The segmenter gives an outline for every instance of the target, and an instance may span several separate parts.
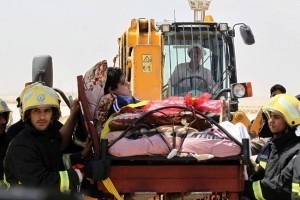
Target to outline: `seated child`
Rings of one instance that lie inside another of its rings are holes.
[[[136,103],[140,102],[140,100],[132,96],[132,93],[130,89],[130,83],[126,79],[123,73],[121,68],[117,67],[107,67],[107,75],[105,84],[104,89],[104,96],[100,100],[96,108],[95,124],[98,133],[100,133],[103,125],[109,117],[113,114],[117,112],[123,107],[127,105],[132,103]]]
[[[107,78],[106,83],[104,89],[104,93],[105,95],[109,94],[113,96],[114,100],[107,114],[108,117],[112,114],[119,111],[122,107],[132,103],[136,103],[140,101],[140,100],[132,96],[132,93],[130,89],[130,84],[126,79],[121,69],[122,68],[114,67],[109,67],[107,70]]]

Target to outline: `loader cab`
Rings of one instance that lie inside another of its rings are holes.
[[[158,26],[163,35],[164,53],[163,55],[164,59],[164,84],[163,97],[177,96],[183,96],[189,92],[195,95],[200,95],[205,92],[211,93],[213,98],[217,98],[222,95],[227,99],[231,94],[227,89],[232,87],[232,84],[237,84],[237,76],[235,50],[233,39],[235,35],[234,29],[229,28],[227,24],[223,24],[211,22],[182,22],[178,23],[159,23]],[[193,55],[189,54],[189,49],[194,46],[202,47],[202,58],[198,64],[196,65],[203,69],[197,71],[193,71],[188,67],[196,63],[191,63],[191,58]],[[241,34],[246,44],[254,44],[254,39],[251,29],[242,23]]]
[[[169,26],[169,31],[163,32],[164,38],[164,78],[164,84],[167,85],[166,96],[182,96],[189,92],[195,95],[199,95],[204,92],[208,92],[215,96],[221,89],[229,87],[231,83],[237,83],[236,72],[236,67],[233,58],[235,57],[233,49],[234,49],[231,37],[226,37],[224,33],[218,30],[218,23],[174,23]],[[189,49],[194,46],[202,48],[202,58],[199,63],[192,63],[191,59],[193,52],[189,55]],[[199,68],[194,71],[190,69],[189,65],[199,65]],[[180,69],[179,66],[187,68],[186,70]]]

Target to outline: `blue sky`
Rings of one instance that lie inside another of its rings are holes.
[[[24,1],[14,0],[0,0],[0,62],[1,74],[0,95],[19,94],[23,88],[25,82],[31,81],[31,67],[33,57],[39,55],[51,55],[53,59],[54,75],[54,87],[59,88],[63,91],[77,93],[76,76],[82,74],[100,60],[105,59],[112,65],[112,59],[117,53],[117,38],[129,27],[131,19],[143,17],[155,19],[157,22],[176,17],[176,21],[193,21],[193,14],[186,0],[105,0],[28,0]],[[215,21],[228,22],[231,27],[236,23],[243,22],[250,25],[255,36],[256,42],[253,46],[248,46],[243,43],[238,32],[235,40],[236,44],[238,82],[252,82],[254,98],[269,98],[269,88],[276,83],[284,84],[289,93],[296,94],[300,93],[300,87],[298,83],[299,75],[298,68],[300,61],[299,51],[300,47],[300,30],[299,26],[300,16],[300,1],[296,0],[281,1],[277,0],[253,0],[249,1],[235,0],[212,0],[210,8],[207,13],[213,15]]]

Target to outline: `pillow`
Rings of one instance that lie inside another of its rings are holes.
[[[104,94],[104,88],[107,76],[107,62],[106,60],[102,60],[96,64],[85,73],[84,77],[85,91],[88,101],[91,114],[94,118],[97,103],[99,100]]]
[[[124,130],[130,126],[133,122],[142,116],[142,113],[120,113],[114,117],[113,118],[109,123],[108,125],[110,130],[113,131],[117,131]]]
[[[101,98],[96,107],[95,115],[94,120],[94,122],[97,132],[100,133],[103,125],[108,118],[107,114],[115,98],[114,97],[112,94],[108,94],[106,95],[105,95]]]
[[[149,137],[147,135],[143,135],[143,136],[137,139],[132,139],[126,138],[124,137],[119,140],[108,149],[108,152],[112,155],[119,157],[135,156],[150,155],[164,155],[168,154],[170,150],[168,146],[163,138],[164,136],[157,134],[156,134]]]
[[[105,136],[102,138],[107,139],[108,139],[108,143],[110,143],[116,140],[123,132],[124,131],[112,131],[110,132]]]

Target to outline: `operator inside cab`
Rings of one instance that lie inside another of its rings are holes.
[[[170,77],[171,95],[179,96],[183,96],[189,92],[193,95],[199,95],[205,92],[212,93],[213,87],[215,84],[212,78],[212,74],[210,69],[204,67],[205,62],[203,59],[206,54],[206,52],[203,47],[199,44],[192,44],[187,48],[187,52],[189,59],[190,57],[190,62],[182,63],[176,66],[173,72]]]

